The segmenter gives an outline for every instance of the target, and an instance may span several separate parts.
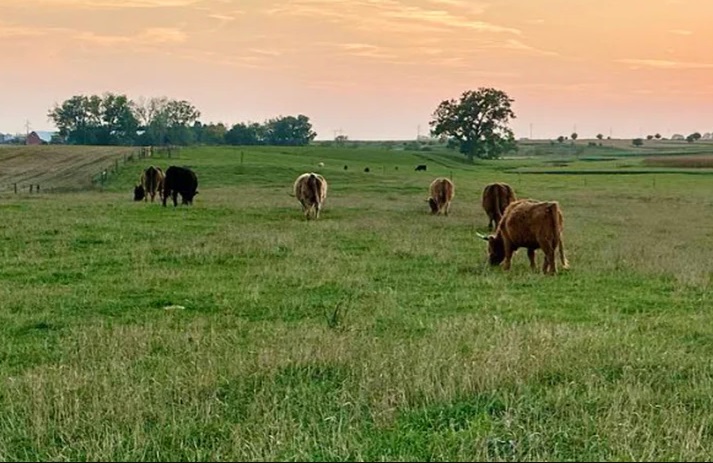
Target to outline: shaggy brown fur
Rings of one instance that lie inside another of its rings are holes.
[[[555,201],[545,202],[523,199],[511,203],[506,209],[494,235],[483,237],[489,242],[489,259],[491,265],[502,264],[504,270],[509,270],[513,253],[519,248],[523,247],[528,249],[528,255],[532,269],[535,269],[535,249],[542,249],[545,256],[543,268],[543,274],[553,274],[557,273],[555,254],[558,247],[560,260],[563,268],[568,268],[568,263],[564,254],[564,246],[562,238],[563,218],[559,203]]]
[[[489,218],[488,226],[491,231],[497,226],[506,208],[509,204],[517,199],[513,190],[507,183],[492,183],[484,187],[482,195],[482,206]]]
[[[327,193],[328,185],[323,176],[315,173],[306,173],[299,176],[295,182],[293,187],[295,196],[301,204],[303,212],[307,219],[313,218],[318,219],[321,210],[325,201]]]
[[[429,188],[430,196],[427,200],[431,209],[431,214],[438,214],[443,213],[447,216],[450,209],[451,202],[454,196],[454,184],[447,178],[442,177],[436,179],[431,183]]]
[[[163,194],[163,185],[165,177],[163,172],[160,167],[149,166],[142,174],[140,178],[140,184],[135,187],[135,199],[137,200],[144,199],[144,201],[148,201],[149,195],[153,203],[157,192],[159,195],[159,199],[162,200]],[[137,199],[137,191],[139,191],[139,186],[143,193],[140,198]]]

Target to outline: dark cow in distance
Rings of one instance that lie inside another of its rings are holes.
[[[426,200],[429,204],[432,214],[439,214],[443,213],[447,216],[449,213],[451,202],[454,196],[454,185],[452,181],[445,177],[441,177],[434,180],[430,185],[429,189],[430,197]]]
[[[164,173],[160,167],[150,166],[142,172],[139,183],[134,189],[134,200],[137,201],[143,200],[148,202],[149,195],[153,203],[157,193],[159,194],[159,198],[161,199],[164,179]]]
[[[509,204],[517,199],[513,190],[507,183],[492,183],[485,186],[482,195],[482,206],[489,218],[488,226],[491,231],[497,226],[506,208]]]
[[[175,208],[177,205],[177,197],[179,193],[182,199],[181,204],[191,205],[196,194],[198,194],[198,183],[196,175],[191,169],[185,167],[171,166],[166,170],[164,182],[163,201],[163,205],[165,208],[168,197],[171,196]]]
[[[370,168],[369,167],[365,167],[364,172],[368,173],[370,172]]]
[[[418,165],[415,169],[415,171],[425,171],[427,170],[427,166],[425,165]]]
[[[488,236],[477,234],[488,242],[490,265],[502,264],[503,270],[509,270],[513,253],[519,248],[527,248],[531,267],[534,271],[536,267],[535,258],[535,249],[542,249],[544,255],[543,274],[553,274],[557,272],[555,255],[558,248],[560,260],[563,268],[568,268],[568,263],[564,253],[564,246],[562,238],[563,220],[561,209],[557,201],[544,202],[526,199],[513,201],[506,209],[494,235]]]

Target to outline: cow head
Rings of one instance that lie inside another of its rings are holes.
[[[438,205],[435,199],[431,197],[432,198],[428,198],[427,200],[429,204],[431,211],[432,214],[436,214],[438,211]]]
[[[505,258],[505,253],[503,240],[500,235],[485,235],[477,233],[478,237],[488,242],[489,263],[494,266],[502,263]]]
[[[140,201],[144,199],[145,195],[145,191],[142,185],[136,185],[134,189],[134,200],[136,201]]]

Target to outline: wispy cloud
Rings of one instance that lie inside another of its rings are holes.
[[[673,34],[687,36],[693,35],[693,31],[681,29],[672,29],[668,31],[668,32]]]
[[[5,24],[0,23],[0,38],[9,38],[32,37],[42,36],[47,34],[47,29],[39,28],[31,26],[20,26]]]
[[[174,28],[165,28],[158,27],[146,29],[135,38],[142,42],[161,43],[182,43],[186,41],[187,37],[185,33],[182,30]]]
[[[706,63],[684,62],[667,60],[649,59],[620,59],[615,62],[628,65],[634,69],[644,68],[663,69],[709,69],[713,68],[713,63]]]
[[[37,2],[44,5],[69,7],[92,8],[148,8],[171,7],[179,7],[191,5],[196,3],[200,0],[37,0]]]
[[[520,30],[483,21],[475,18],[484,10],[484,6],[475,8],[472,3],[455,0],[435,0],[442,5],[457,6],[469,6],[469,10],[462,13],[455,13],[439,7],[426,8],[417,6],[408,5],[396,0],[293,0],[287,4],[267,9],[265,12],[272,15],[284,15],[321,18],[325,20],[355,25],[359,30],[383,31],[385,26],[391,31],[397,28],[414,32],[426,32],[426,26],[435,26],[444,31],[460,29],[478,32],[521,34]]]
[[[528,54],[546,56],[559,56],[559,53],[552,51],[539,49],[516,39],[509,39],[502,42],[494,42],[490,45],[483,47],[484,48],[488,48],[508,50],[524,52]]]

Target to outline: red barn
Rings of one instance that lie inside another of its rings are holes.
[[[33,131],[27,136],[26,143],[28,145],[36,145],[49,144],[52,139],[52,132],[38,131]]]

